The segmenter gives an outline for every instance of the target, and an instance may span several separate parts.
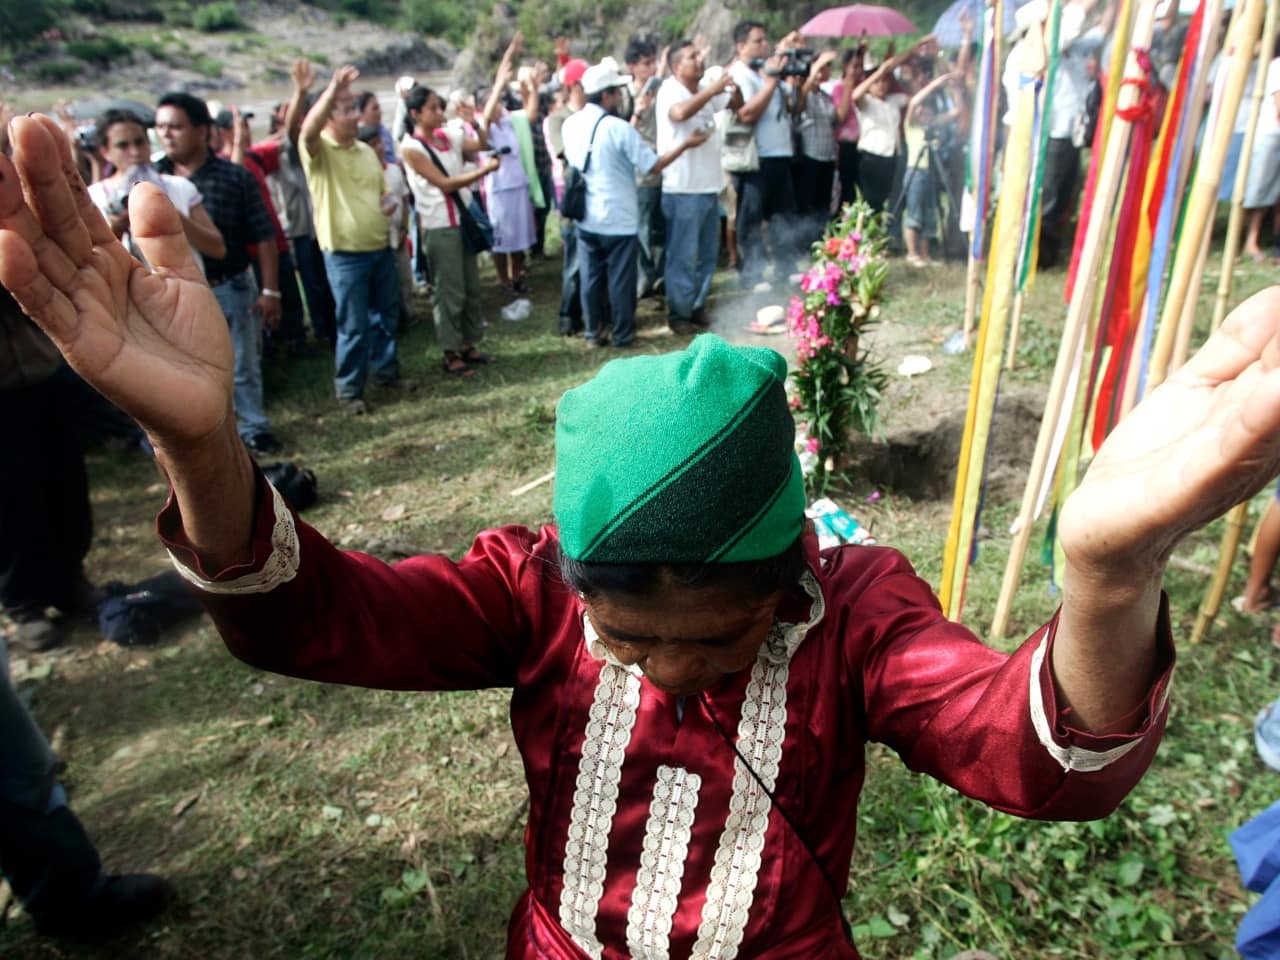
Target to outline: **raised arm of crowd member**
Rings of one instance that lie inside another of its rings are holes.
[[[296,145],[299,141],[302,126],[306,112],[305,106],[306,100],[315,81],[314,67],[306,58],[297,58],[291,66],[290,73],[292,84],[291,94],[286,109],[285,127],[288,140]]]
[[[914,94],[908,102],[904,116],[904,122],[913,123],[920,109],[933,94],[944,86],[952,84],[959,74],[952,72],[940,74]],[[951,119],[956,111],[951,111],[944,115],[938,115],[937,120]]]
[[[975,27],[974,18],[967,8],[960,13],[960,23],[962,30],[962,40],[955,68],[962,80],[967,77],[972,58]]]
[[[723,70],[716,80],[701,86],[692,96],[671,106],[668,118],[674,122],[683,122],[694,116],[710,101],[733,87],[733,94],[728,105],[731,110],[741,105],[741,93],[734,85],[728,70]],[[672,50],[672,70],[687,56],[701,56],[692,43]]]
[[[840,124],[844,124],[848,118],[850,110],[854,109],[853,91],[861,82],[865,73],[866,46],[863,40],[856,49],[848,52],[843,66],[840,87],[840,96],[835,104],[837,120]]]
[[[494,83],[481,114],[479,130],[487,132],[491,124],[497,119],[503,95],[515,71],[515,62],[523,48],[523,36],[519,31],[513,37],[503,55],[496,73]]]
[[[330,81],[307,113],[302,125],[300,145],[311,155],[316,154],[320,147],[320,136],[329,119],[334,107],[334,102],[338,94],[349,89],[359,76],[359,71],[355,66],[346,65],[337,69],[332,76]]]
[[[811,64],[809,72],[803,83],[798,86],[792,106],[792,113],[797,116],[803,113],[810,93],[820,86],[820,74],[823,68],[833,62],[836,57],[836,51],[827,50],[818,55]]]
[[[910,48],[902,52],[888,57],[870,74],[865,77],[854,90],[852,98],[855,104],[863,100],[869,92],[872,86],[877,80],[890,74],[899,66],[935,42],[934,35],[929,35],[923,38]]]
[[[239,166],[246,166],[246,158],[249,141],[248,121],[242,114],[238,106],[229,106],[229,111],[232,117],[232,140],[229,158],[231,162]]]

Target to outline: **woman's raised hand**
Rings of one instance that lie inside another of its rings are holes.
[[[0,158],[0,280],[30,317],[49,335],[72,367],[90,384],[140,423],[158,446],[171,450],[194,447],[234,425],[232,401],[232,348],[225,317],[195,262],[176,211],[159,187],[143,182],[130,191],[129,206],[132,235],[156,272],[151,273],[127,253],[92,202],[72,161],[69,143],[52,119],[24,116],[10,125],[14,159]]]

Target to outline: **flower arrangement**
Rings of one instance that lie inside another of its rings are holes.
[[[853,430],[872,436],[879,432],[878,404],[888,379],[861,347],[862,334],[878,320],[880,291],[887,273],[884,252],[886,236],[882,220],[862,200],[846,206],[841,217],[829,225],[822,240],[813,245],[813,265],[802,275],[800,296],[792,297],[787,312],[787,330],[794,342],[798,364],[792,375],[794,387],[791,403],[800,421],[799,451],[810,491],[822,492],[846,462]]]

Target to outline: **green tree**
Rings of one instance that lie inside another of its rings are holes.
[[[0,45],[12,49],[20,48],[57,23],[59,16],[63,9],[62,0],[0,0]]]

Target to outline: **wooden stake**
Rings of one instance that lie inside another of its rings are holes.
[[[1005,364],[1005,370],[1013,370],[1015,365],[1016,352],[1024,303],[1024,292],[1019,290],[1015,297],[1010,325],[1009,339]]]
[[[1244,523],[1247,516],[1249,501],[1237,505],[1227,514],[1224,534],[1217,567],[1212,580],[1200,607],[1191,638],[1193,644],[1199,643],[1203,638],[1209,626],[1216,617],[1221,605],[1239,544]]]
[[[969,349],[976,313],[980,280],[980,262],[973,254],[971,250],[969,255],[966,282],[966,294],[963,333],[963,341],[965,350]]]
[[[1212,222],[1204,230],[1183,310],[1179,320],[1169,370],[1176,370],[1185,363],[1188,355],[1196,315],[1199,305],[1199,297],[1203,283],[1203,277],[1207,262],[1212,234]]]
[[[1225,318],[1232,290],[1234,268],[1239,249],[1243,222],[1243,204],[1254,141],[1265,98],[1266,78],[1270,53],[1274,48],[1280,14],[1280,0],[1272,0],[1267,7],[1260,48],[1261,54],[1257,59],[1250,111],[1235,177],[1228,228],[1223,250],[1221,271],[1210,332],[1216,331]]]
[[[1242,0],[1237,7],[1237,19],[1227,38],[1227,49],[1231,51],[1221,103],[1216,106],[1217,113],[1210,136],[1206,138],[1183,220],[1181,236],[1171,274],[1170,284],[1148,370],[1146,389],[1148,393],[1163,382],[1171,371],[1170,363],[1178,324],[1191,289],[1195,263],[1200,251],[1199,239],[1204,231],[1211,228],[1223,166],[1232,135],[1234,118],[1242,98],[1254,46],[1258,39],[1262,23],[1262,0]]]
[[[1050,450],[1072,375],[1079,361],[1083,335],[1094,300],[1101,266],[1101,257],[1131,137],[1132,124],[1117,115],[1111,122],[1077,274],[1077,285],[1070,304],[1021,507],[1015,525],[1016,529],[997,604],[991,632],[994,637],[1003,637],[1007,629],[1012,602],[1020,580],[1021,569],[1032,530],[1038,492],[1049,469]],[[1117,109],[1130,109],[1138,99],[1138,81],[1146,77],[1135,53],[1151,46],[1157,0],[1143,0],[1137,10],[1124,75],[1135,82],[1122,85]]]
[[[556,471],[552,470],[537,478],[511,491],[509,496],[514,497],[520,496],[554,479]]]

